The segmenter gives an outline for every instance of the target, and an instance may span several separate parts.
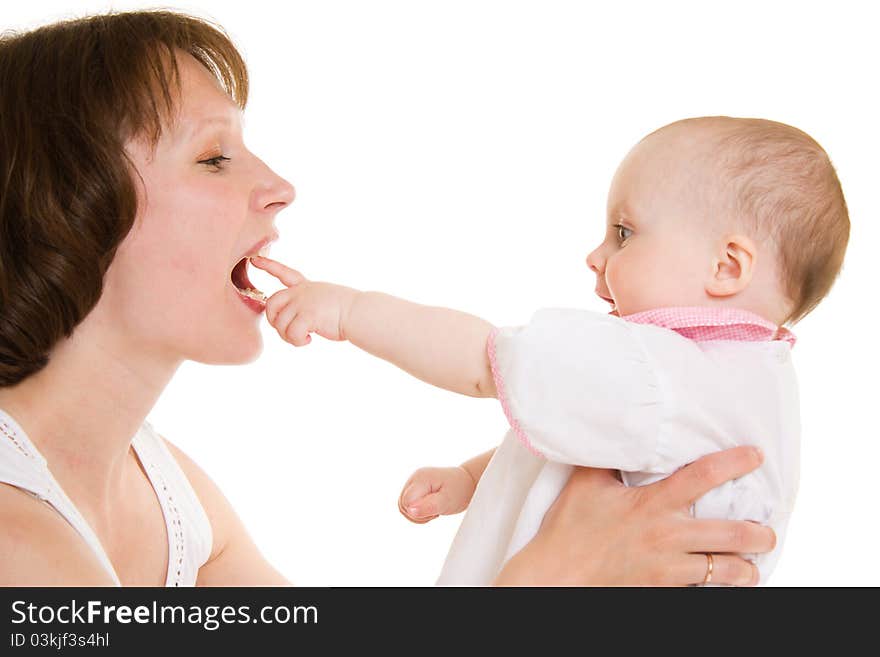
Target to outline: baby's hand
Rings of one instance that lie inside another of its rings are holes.
[[[266,316],[271,326],[276,329],[282,339],[296,346],[304,346],[311,342],[310,333],[314,332],[329,340],[344,340],[343,318],[347,315],[357,293],[354,289],[327,283],[309,281],[300,273],[276,261],[262,257],[254,257],[250,260],[255,266],[273,275],[289,287],[272,295],[266,303]]]
[[[453,467],[439,468],[430,467],[417,470],[409,479],[404,486],[398,501],[399,510],[409,520],[416,523],[425,523],[441,515],[450,515],[459,513],[467,508],[476,487],[476,483],[470,474],[462,467]]]

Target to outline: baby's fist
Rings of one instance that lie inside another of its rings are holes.
[[[417,470],[409,479],[404,486],[398,501],[399,510],[409,520],[416,523],[425,523],[441,515],[452,515],[465,510],[468,506],[476,486],[474,479],[463,467],[452,467],[440,468],[428,467]]]

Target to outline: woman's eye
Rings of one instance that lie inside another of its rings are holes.
[[[626,241],[632,234],[632,230],[622,225],[619,224],[614,226],[617,228],[617,233],[619,241],[622,242]]]
[[[224,167],[223,163],[232,159],[221,155],[205,160],[199,161],[200,164],[206,164],[215,167],[218,171]]]

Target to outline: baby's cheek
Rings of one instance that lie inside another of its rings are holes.
[[[623,262],[616,258],[607,260],[605,271],[605,282],[611,295],[619,308],[624,306],[629,302],[630,292],[626,274],[626,269]]]
[[[606,265],[606,283],[617,304],[620,315],[632,314],[665,305],[676,305],[669,302],[681,292],[682,281],[677,275],[678,273],[661,253],[653,252],[640,252],[637,244],[628,246]]]

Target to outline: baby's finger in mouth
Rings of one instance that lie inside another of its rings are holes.
[[[288,286],[293,286],[307,279],[299,272],[275,260],[261,256],[253,256],[249,259],[254,266],[270,274]]]

